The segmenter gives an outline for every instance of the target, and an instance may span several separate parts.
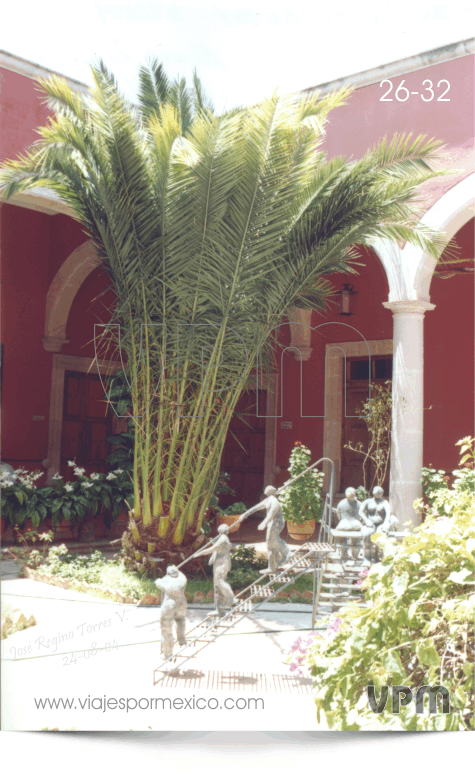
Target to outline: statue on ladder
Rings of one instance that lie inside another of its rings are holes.
[[[227,576],[231,568],[231,563],[230,554],[231,544],[228,537],[229,525],[220,525],[218,528],[218,537],[213,542],[212,546],[204,549],[197,552],[194,557],[207,555],[211,555],[209,562],[213,567],[214,596],[215,610],[213,614],[222,616],[226,607],[230,608],[234,605],[239,603],[239,599],[235,598],[231,587],[227,581]]]
[[[277,573],[279,567],[287,563],[290,557],[290,549],[280,536],[285,524],[282,507],[276,496],[277,490],[274,486],[267,486],[264,492],[267,498],[241,515],[238,522],[241,522],[253,513],[266,509],[266,516],[262,522],[258,525],[258,530],[266,530],[266,536],[268,559],[268,568],[260,573]]]
[[[172,565],[167,568],[166,576],[155,581],[156,587],[164,594],[160,610],[161,642],[161,650],[166,660],[172,656],[174,643],[173,625],[175,622],[177,640],[180,645],[186,644],[185,636],[187,603],[185,593],[187,578],[176,566]]]

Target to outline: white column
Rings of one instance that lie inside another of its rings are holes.
[[[414,527],[420,522],[419,518],[413,507],[413,502],[422,496],[421,477],[423,454],[423,322],[425,311],[434,309],[435,305],[423,300],[409,300],[382,303],[393,312],[394,329],[393,334],[393,406],[390,481],[390,498],[393,511],[400,521],[401,531],[405,522],[410,521]]]

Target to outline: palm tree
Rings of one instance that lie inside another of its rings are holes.
[[[375,237],[411,241],[437,254],[442,239],[418,227],[412,202],[420,185],[437,174],[431,167],[440,143],[423,137],[397,136],[389,142],[383,140],[356,163],[342,158],[326,159],[321,147],[329,111],[344,103],[350,91],[344,89],[320,99],[316,96],[295,100],[272,97],[257,105],[219,117],[213,114],[195,74],[192,91],[181,81],[169,82],[159,64],[154,63],[140,74],[139,108],[123,100],[112,76],[102,64],[92,69],[94,83],[89,98],[75,93],[59,78],[40,82],[56,115],[40,131],[41,138],[21,159],[9,163],[0,175],[0,190],[6,198],[31,187],[46,186],[58,193],[90,236],[114,286],[118,299],[109,325],[98,338],[102,358],[117,346],[126,354],[135,427],[134,512],[124,546],[132,562],[145,567],[154,551],[167,559],[178,552],[186,553],[201,541],[201,527],[216,483],[226,434],[238,400],[254,370],[258,351],[263,368],[272,368],[273,339],[269,332],[280,322],[287,309],[296,303],[322,312],[327,306],[333,290],[325,275],[336,272],[355,272],[355,245],[369,245]]]

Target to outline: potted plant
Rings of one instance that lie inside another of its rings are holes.
[[[217,519],[218,525],[224,524],[231,526],[238,520],[239,516],[245,512],[247,508],[243,502],[235,502],[225,509],[221,509],[219,506],[215,507],[217,514]],[[231,534],[239,529],[239,523],[230,529]]]
[[[227,512],[227,510],[219,506],[219,496],[235,496],[236,494],[230,484],[230,474],[224,471],[220,471],[214,493],[209,502],[209,507],[203,525],[203,533],[209,535],[211,531],[211,522],[216,518],[218,524],[226,522],[223,520],[219,521],[219,517],[223,517]],[[210,520],[209,516],[208,516],[211,511],[212,516]]]
[[[323,499],[321,493],[324,477],[323,473],[314,469],[308,472],[286,488],[279,497],[288,531],[292,538],[307,540],[314,533],[316,524],[321,518],[323,510]],[[289,461],[289,481],[303,472],[311,463],[311,452],[300,442],[295,442]]]

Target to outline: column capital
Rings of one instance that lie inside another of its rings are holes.
[[[43,346],[45,351],[53,353],[60,353],[63,345],[68,344],[69,340],[61,336],[46,336],[42,338]]]
[[[310,344],[311,340],[311,320],[312,310],[307,308],[301,308],[294,306],[288,309],[286,313],[289,319],[291,334],[291,342],[289,347],[294,349],[294,359],[297,361],[309,361],[313,350]]]
[[[414,300],[401,300],[389,302],[383,302],[384,307],[392,311],[394,315],[407,315],[424,316],[425,312],[435,309],[435,305],[428,301],[420,299]]]

